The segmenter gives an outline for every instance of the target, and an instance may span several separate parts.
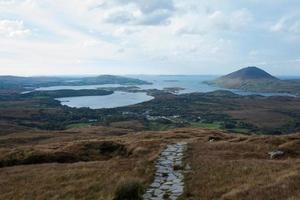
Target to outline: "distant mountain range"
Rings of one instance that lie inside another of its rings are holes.
[[[93,77],[82,78],[79,82],[83,82],[85,84],[113,84],[130,85],[135,85],[152,84],[150,83],[139,79],[126,77],[122,76],[108,75],[99,75],[101,76]]]
[[[219,77],[215,80],[206,82],[206,83],[220,87],[228,89],[237,89],[245,91],[254,92],[282,93],[300,94],[300,80],[281,80],[275,77],[263,70],[257,67],[251,66],[252,67],[247,67],[234,72],[224,76]]]
[[[28,87],[32,87],[34,88],[38,87],[55,86],[69,86],[92,85],[111,84],[132,85],[136,85],[151,84],[151,83],[138,79],[120,76],[108,75],[99,75],[101,76],[89,77],[34,77],[30,77],[8,76],[0,76],[0,89],[20,89]]]

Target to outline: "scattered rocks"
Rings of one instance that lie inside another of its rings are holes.
[[[154,181],[143,196],[144,200],[160,200],[165,199],[176,200],[183,192],[184,188],[183,161],[182,163],[183,154],[186,148],[186,143],[176,143],[178,144],[168,145],[167,147],[161,154],[159,158],[156,163],[156,171]]]
[[[270,157],[270,159],[275,159],[280,157],[284,155],[284,152],[279,150],[274,151],[268,152],[268,153]]]

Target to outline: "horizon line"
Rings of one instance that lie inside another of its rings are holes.
[[[128,74],[104,73],[94,73],[92,74],[46,74],[35,74],[29,75],[11,74],[0,74],[0,77],[8,76],[19,77],[61,77],[80,77],[99,76],[103,75],[122,76],[223,76],[227,74],[198,74],[200,73],[194,74],[164,74],[166,73],[158,74],[154,73],[146,74],[142,73],[134,74]],[[300,73],[299,75],[283,75],[275,74],[272,76],[281,77],[300,77]]]

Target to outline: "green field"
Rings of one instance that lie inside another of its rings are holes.
[[[92,123],[77,123],[68,125],[67,126],[66,128],[68,129],[75,128],[85,128],[93,126],[92,125]]]
[[[197,122],[193,122],[192,124],[191,122],[191,127],[194,128],[198,128],[213,129],[222,129],[222,125],[221,124],[217,122],[211,123],[207,123]]]

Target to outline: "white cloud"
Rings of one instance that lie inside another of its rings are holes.
[[[246,9],[242,9],[233,12],[230,17],[230,25],[232,29],[237,30],[242,30],[250,26],[254,19],[252,13]]]
[[[284,33],[288,33],[299,34],[300,32],[300,17],[294,17],[290,16],[288,17],[284,17],[280,18],[277,22],[270,27],[270,30],[273,32]]]
[[[200,15],[188,15],[187,18],[182,20],[184,22],[178,26],[177,33],[182,34],[209,34],[213,32],[227,31],[240,32],[245,30],[250,27],[253,20],[253,16],[252,16],[251,12],[245,9],[240,9],[227,14],[219,10],[214,11]]]
[[[286,24],[286,20],[285,18],[281,18],[277,23],[271,26],[270,30],[274,32],[283,32],[286,30],[286,26],[285,22]]]
[[[0,5],[9,5],[15,3],[15,1],[13,0],[0,0]]]
[[[138,29],[135,29],[127,27],[121,26],[123,27],[119,27],[114,30],[112,34],[113,36],[118,37],[124,37],[130,34],[132,34],[138,31],[136,30]]]
[[[28,36],[31,32],[28,28],[25,28],[23,21],[19,20],[0,20],[0,35],[1,35],[5,37],[13,38],[20,37]]]

